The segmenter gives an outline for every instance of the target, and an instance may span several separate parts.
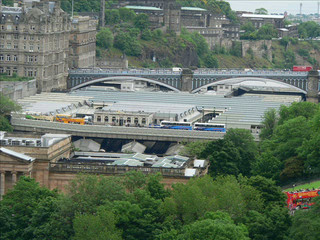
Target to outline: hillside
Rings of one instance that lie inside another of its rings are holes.
[[[248,54],[244,57],[236,56],[229,51],[225,51],[225,53],[216,53],[214,48],[212,52],[212,56],[217,59],[219,68],[278,68],[282,69],[286,68],[290,68],[294,65],[313,65],[315,61],[320,62],[320,41],[299,41],[292,43],[290,43],[286,46],[282,44],[279,40],[273,40],[271,49],[272,53],[272,62],[266,59],[267,58],[256,57],[254,52]],[[186,45],[181,43],[176,37],[167,38],[167,44],[156,41],[147,41],[141,40],[140,43],[142,47],[141,55],[137,56],[127,56],[129,63],[129,67],[136,68],[143,67],[147,68],[170,67],[176,66],[185,67],[206,67],[203,57],[199,57],[196,47],[191,43]],[[107,50],[102,50],[100,59],[105,58],[109,59],[122,57],[123,52],[113,47]],[[155,62],[151,61],[155,56]]]

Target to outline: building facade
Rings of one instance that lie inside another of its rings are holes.
[[[69,42],[70,46],[69,59],[69,68],[89,68],[95,66],[96,48],[96,36],[97,20],[92,19],[88,16],[76,16],[72,19],[71,26],[71,30]]]
[[[211,48],[215,46],[232,46],[231,42],[240,38],[239,34],[240,28],[240,24],[231,24],[230,20],[226,18],[226,16],[222,14],[212,12],[202,8],[192,7],[182,7],[173,1],[171,0],[166,1],[164,0],[136,0],[132,1],[119,1],[119,7],[125,7],[135,11],[136,15],[143,13],[148,14],[152,29],[159,28],[165,31],[173,31],[178,34],[180,33],[182,27],[191,32],[197,32],[205,38]]]
[[[11,7],[1,6],[0,13],[0,27],[1,31],[0,38],[0,47],[1,51],[0,58],[0,73],[7,73],[9,76],[15,73],[20,76],[35,77],[37,81],[37,88],[38,92],[66,88],[66,81],[68,73],[68,61],[70,26],[70,20],[67,13],[60,9],[60,1],[52,1],[44,0],[40,2],[33,2],[32,8],[28,8],[22,3],[20,7]]]

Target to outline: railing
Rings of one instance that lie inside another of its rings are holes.
[[[157,69],[153,70],[141,69],[76,69],[72,70],[69,70],[69,74],[111,74],[130,75],[177,75],[177,76],[181,75],[181,71],[173,71],[170,69]]]
[[[54,172],[62,172],[81,173],[79,172],[87,173],[91,173],[108,174],[112,175],[123,174],[129,171],[139,171],[146,175],[151,174],[160,173],[164,176],[173,177],[185,177],[185,169],[183,168],[178,169],[172,168],[149,167],[139,166],[126,166],[106,165],[102,165],[86,163],[49,163],[49,171]],[[199,173],[197,170],[197,174]]]
[[[296,72],[288,70],[248,70],[248,71],[241,69],[231,69],[226,70],[218,69],[198,69],[193,72],[194,75],[244,75],[248,76],[252,75],[271,76],[293,76],[306,77],[308,74],[308,72]],[[157,69],[153,70],[149,69],[103,69],[97,68],[95,69],[75,69],[69,70],[69,74],[105,74],[128,75],[149,75],[147,76],[154,75],[174,75],[178,76],[182,74],[180,71],[172,71],[172,69]]]

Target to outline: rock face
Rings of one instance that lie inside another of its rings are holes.
[[[171,63],[183,65],[181,66],[186,67],[197,66],[199,65],[199,61],[197,53],[195,47],[193,46],[194,45],[177,42],[171,39],[170,38],[167,44],[169,46],[161,46],[160,48],[156,46],[144,46],[144,50],[142,55],[141,58],[142,61],[155,59],[156,61],[160,63],[164,61],[170,61]]]
[[[272,61],[272,50],[271,48],[272,44],[272,40],[261,40],[257,41],[241,40],[242,46],[242,55],[243,57],[247,55],[249,50],[251,49],[255,57],[263,58],[267,58],[270,61]]]

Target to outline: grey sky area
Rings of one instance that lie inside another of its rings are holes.
[[[290,14],[298,14],[300,11],[300,3],[302,3],[302,13],[305,14],[313,14],[318,12],[318,0],[266,0],[268,1],[262,0],[225,0],[230,3],[233,10],[240,11],[253,11],[258,8],[262,7],[267,9],[269,13],[283,13],[286,11]]]

